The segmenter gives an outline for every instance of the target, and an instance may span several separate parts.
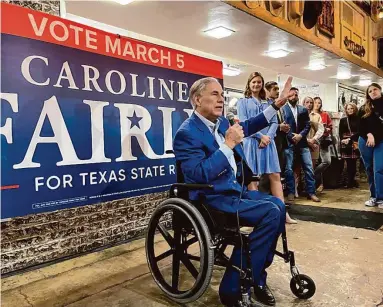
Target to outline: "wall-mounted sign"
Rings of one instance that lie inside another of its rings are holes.
[[[361,45],[358,44],[351,40],[346,36],[344,39],[344,44],[347,50],[351,51],[353,53],[358,56],[363,57],[365,57],[364,56],[366,52],[365,48]]]
[[[50,15],[12,5],[1,3],[1,14],[1,72],[7,78],[2,78],[0,98],[1,106],[1,218],[8,218],[119,199],[167,190],[176,179],[174,155],[165,153],[172,147],[172,138],[181,124],[193,111],[188,100],[188,90],[194,81],[204,76],[213,76],[222,81],[222,63],[142,41],[122,37]]]
[[[334,1],[328,0],[330,1],[322,1],[323,5],[322,12],[318,19],[318,27],[319,31],[326,35],[330,37],[334,37]]]

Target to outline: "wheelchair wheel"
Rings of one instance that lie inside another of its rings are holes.
[[[294,295],[301,299],[308,299],[312,297],[315,293],[316,291],[316,287],[314,282],[309,276],[302,274],[298,274],[297,276],[293,277],[292,278],[290,282],[290,288]]]
[[[179,303],[188,303],[196,300],[203,295],[209,285],[212,274],[214,262],[214,252],[213,252],[210,233],[207,225],[199,211],[187,201],[177,198],[172,198],[161,203],[154,212],[150,220],[146,240],[146,252],[149,268],[155,281],[162,291],[170,298]],[[159,238],[164,239],[158,243]]]

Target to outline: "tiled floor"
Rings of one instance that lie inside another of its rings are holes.
[[[327,306],[334,307],[345,306],[378,306],[383,299],[383,232],[343,226],[301,221],[296,225],[288,225],[287,229],[290,248],[296,252],[296,260],[301,272],[313,278],[317,286],[317,292],[313,298],[307,301],[301,301],[294,297],[289,288],[290,275],[288,265],[277,257],[269,270],[268,283],[273,290],[277,300],[277,306],[308,306],[312,307]],[[39,306],[103,307],[132,306],[179,306],[166,298],[151,277],[147,264],[143,240],[138,240],[133,242],[62,262],[18,275],[2,279],[2,306],[10,307]],[[322,195],[322,203],[312,205],[365,210],[363,202],[367,195],[366,191],[348,190],[337,192],[327,191]],[[208,291],[198,301],[188,304],[188,306],[220,306],[217,292],[223,269],[216,267]],[[161,240],[156,245],[163,250],[167,248],[166,243]],[[302,206],[307,202],[302,200]]]

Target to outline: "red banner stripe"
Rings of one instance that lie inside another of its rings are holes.
[[[9,185],[5,186],[1,186],[0,189],[1,190],[14,189],[18,189],[19,187],[19,185]]]
[[[7,3],[1,3],[1,32],[4,33],[51,43],[100,54],[135,62],[206,76],[210,76],[222,79],[222,62],[204,58],[187,53],[157,45],[129,38],[123,37],[58,17]]]

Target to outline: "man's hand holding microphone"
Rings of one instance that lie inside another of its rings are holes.
[[[240,144],[243,140],[244,136],[243,128],[237,123],[235,123],[235,124],[229,127],[225,134],[225,143],[229,148],[233,149],[236,145]]]

